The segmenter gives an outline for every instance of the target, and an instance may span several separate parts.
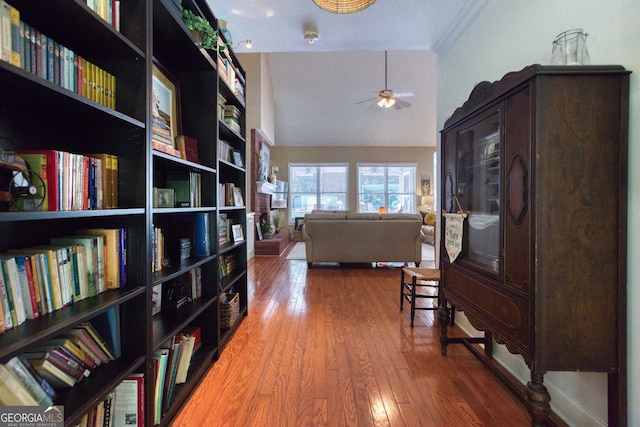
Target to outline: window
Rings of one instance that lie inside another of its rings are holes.
[[[301,217],[315,209],[322,210],[347,210],[348,164],[289,164],[289,171],[291,206],[291,215],[290,222],[294,221],[296,217]]]
[[[382,206],[389,212],[402,213],[416,213],[416,174],[417,164],[358,164],[359,212],[378,212]]]

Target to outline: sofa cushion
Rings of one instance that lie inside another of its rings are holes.
[[[380,215],[380,219],[385,220],[416,220],[421,221],[421,216],[418,214],[400,213],[397,213],[393,214],[384,214]]]
[[[344,213],[312,213],[310,214],[306,214],[305,217],[305,222],[308,220],[345,220],[346,218],[346,214]]]
[[[377,213],[347,213],[346,215],[346,219],[349,220],[379,220],[381,216]]]

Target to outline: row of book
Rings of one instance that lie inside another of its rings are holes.
[[[244,206],[244,200],[241,187],[235,185],[235,183],[219,183],[219,200],[221,206]]]
[[[236,254],[228,254],[230,255],[219,256],[219,278],[222,279],[230,275],[236,268]]]
[[[200,327],[189,327],[167,340],[154,354],[154,372],[155,376],[154,399],[154,424],[159,424],[163,416],[169,408],[175,396],[175,385],[186,383],[187,379],[189,367],[193,354],[198,351],[201,346],[201,331]]]
[[[84,3],[99,16],[113,27],[115,30],[120,31],[120,0],[83,0]]]
[[[115,108],[116,88],[116,80],[114,76],[84,58],[71,49],[59,43],[31,26],[20,19],[20,11],[3,0],[0,0],[0,59],[73,92],[90,99],[110,108]]]
[[[118,357],[108,340],[113,336],[112,325],[103,323],[103,319],[107,320],[106,313],[89,322],[85,322],[61,335],[38,346],[29,348],[27,352],[12,358],[4,364],[0,364],[0,405],[33,406],[52,406],[58,394],[57,389],[72,387],[91,375],[100,366],[114,360]]]
[[[118,156],[105,153],[98,153],[85,155],[56,150],[19,150],[15,153],[23,158],[27,164],[28,169],[35,172],[42,178],[44,187],[39,187],[34,198],[18,198],[19,206],[14,209],[52,211],[89,210],[112,208],[118,208]],[[36,205],[42,200],[41,206]]]
[[[126,285],[126,229],[78,229],[75,235],[54,238],[50,240],[51,245],[9,250],[0,256],[0,333],[23,324],[27,320],[35,319],[81,300],[92,297],[109,289],[117,289]]]

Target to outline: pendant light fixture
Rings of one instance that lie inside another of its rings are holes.
[[[347,14],[361,11],[372,5],[376,0],[313,0],[315,4],[322,9],[332,13],[341,14]]]

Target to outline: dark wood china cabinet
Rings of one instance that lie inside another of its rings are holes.
[[[445,212],[458,212],[459,206],[465,213],[462,252],[452,263],[442,242],[443,305],[440,309],[442,353],[446,355],[448,343],[465,341],[447,334],[452,308],[463,311],[473,327],[485,332],[485,346],[484,353],[474,350],[491,365],[491,338],[513,353],[522,355],[532,373],[523,395],[535,426],[547,424],[550,413],[550,396],[542,380],[547,371],[587,371],[608,373],[608,425],[626,425],[626,288],[627,180],[629,72],[620,66],[550,66],[532,65],[492,83],[483,81],[474,88],[468,100],[446,121],[442,134],[441,198]]]

